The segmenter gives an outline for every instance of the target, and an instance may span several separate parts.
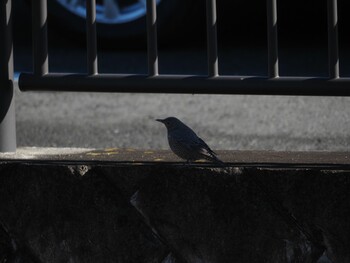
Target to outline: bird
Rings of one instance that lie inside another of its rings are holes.
[[[224,162],[219,159],[216,155],[217,155],[193,130],[181,121],[175,117],[168,117],[164,119],[157,119],[155,120],[162,123],[167,127],[167,132],[168,142],[170,147],[174,154],[175,154],[182,159],[186,160],[187,164],[197,160],[205,159],[220,165],[224,165]]]

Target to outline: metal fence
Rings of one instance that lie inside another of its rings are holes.
[[[302,95],[325,96],[350,96],[350,78],[339,77],[338,30],[337,0],[328,0],[328,59],[329,77],[287,77],[279,76],[278,52],[277,15],[277,0],[267,0],[267,37],[268,73],[267,77],[255,76],[248,76],[220,75],[218,69],[216,0],[206,0],[207,20],[207,75],[169,75],[159,74],[158,69],[157,27],[156,0],[147,0],[148,74],[98,74],[98,58],[96,40],[96,0],[87,0],[86,28],[87,32],[87,74],[63,73],[50,73],[48,68],[47,25],[47,0],[37,0],[32,2],[33,58],[33,73],[21,73],[19,79],[19,87],[21,91],[53,91],[98,92],[175,93],[200,94],[244,94],[267,95]],[[1,0],[1,7],[1,42],[1,86],[0,91],[1,97],[0,122],[0,151],[14,151],[16,147],[14,126],[13,85],[12,41],[11,34],[11,0]]]

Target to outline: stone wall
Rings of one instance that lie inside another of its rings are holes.
[[[134,165],[102,164],[77,165],[69,163],[2,162],[0,166],[0,262],[78,262],[177,263],[286,262],[350,262],[350,171],[346,168],[309,167],[263,166],[213,168],[209,166],[160,164]]]

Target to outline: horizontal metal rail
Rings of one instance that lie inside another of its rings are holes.
[[[19,86],[22,91],[32,90],[39,91],[59,91],[90,92],[94,91],[105,92],[136,93],[173,93],[196,94],[241,94],[264,95],[301,95],[306,96],[310,95],[329,96],[350,96],[350,78],[339,78],[335,79],[304,77],[282,77],[274,78],[250,76],[221,76],[215,77],[183,75],[160,75],[156,76],[140,75],[104,74],[92,75],[51,73],[41,77],[31,74],[22,73],[19,79]]]

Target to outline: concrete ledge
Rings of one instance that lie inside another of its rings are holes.
[[[129,163],[146,164],[150,162],[154,165],[155,163],[164,164],[172,164],[184,163],[184,161],[178,158],[170,150],[147,150],[114,148],[100,149],[76,148],[46,148],[24,147],[18,149],[16,153],[0,153],[0,161],[32,161],[83,162],[96,162]],[[286,166],[291,165],[350,165],[350,152],[287,152],[265,151],[222,151],[217,151],[220,158],[226,163],[230,165],[265,164],[278,164]],[[206,164],[211,164],[204,161],[197,161],[194,165],[200,166]]]
[[[347,153],[295,153],[219,152],[220,156],[231,165],[219,168],[207,163],[184,165],[168,151],[145,151],[109,149],[102,150],[78,149],[69,156],[51,149],[50,154],[43,155],[40,148],[35,155],[33,149],[23,149],[15,155],[2,154],[0,164],[0,260],[26,260],[30,262],[157,262],[161,263],[180,262],[196,263],[249,262],[350,262],[350,224],[348,219],[350,215],[350,169]]]

